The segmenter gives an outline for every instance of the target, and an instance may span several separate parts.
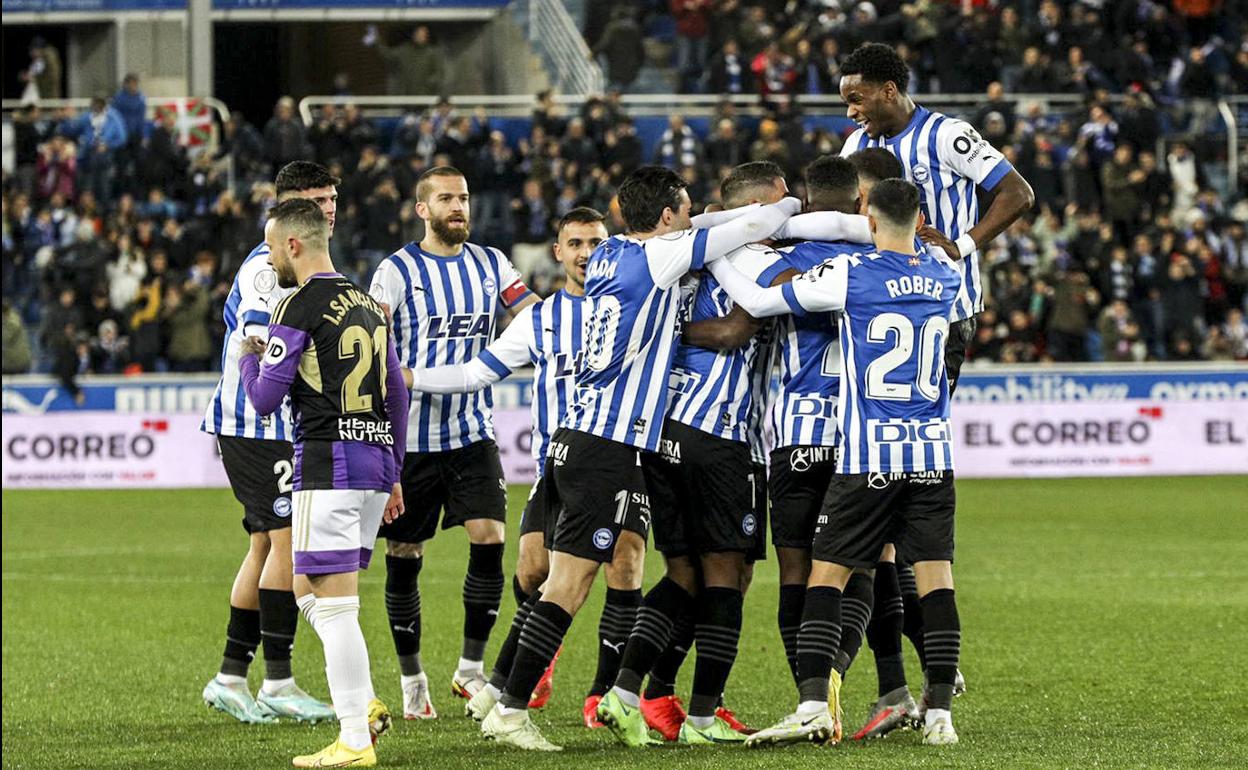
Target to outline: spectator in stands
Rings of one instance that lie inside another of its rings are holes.
[[[248,182],[256,180],[262,175],[265,153],[264,141],[255,127],[246,121],[240,112],[232,111],[229,119],[224,123],[220,142],[217,149],[216,158],[221,159],[229,158],[237,178],[241,181]]]
[[[1191,348],[1191,341],[1197,337],[1198,325],[1203,325],[1200,280],[1191,256],[1187,253],[1177,253],[1172,256],[1160,280],[1160,284],[1165,336],[1170,345],[1168,354],[1177,355],[1182,347],[1185,356]]]
[[[63,98],[61,57],[58,50],[39,36],[34,36],[29,46],[30,62],[27,68],[21,73],[20,78],[26,85],[22,95],[22,101],[26,103],[42,100],[59,99]]]
[[[712,0],[669,0],[671,12],[675,20],[676,38],[676,67],[680,80],[679,92],[684,93],[696,92],[708,59],[708,46],[709,19],[713,5]]]
[[[365,46],[374,47],[385,65],[388,76],[388,93],[395,95],[426,95],[443,93],[445,55],[432,40],[429,27],[422,24],[413,28],[409,39],[397,45],[389,45],[380,39],[375,25],[368,25],[363,42]]]
[[[625,91],[636,81],[644,62],[645,55],[642,30],[635,18],[633,8],[625,3],[613,8],[611,21],[607,24],[601,37],[592,49],[593,56],[604,58],[607,79],[610,86]]]
[[[1217,117],[1217,107],[1215,102],[1220,92],[1215,72],[1208,62],[1204,49],[1194,46],[1190,51],[1178,83],[1179,95],[1186,100],[1191,119],[1187,129],[1193,133],[1203,133]]]
[[[668,127],[661,136],[656,147],[655,160],[657,164],[677,169],[698,164],[701,151],[700,142],[694,131],[685,123],[684,116],[678,113],[674,113],[669,116]]]
[[[289,96],[283,96],[278,101],[272,117],[266,125],[264,131],[265,158],[272,168],[277,169],[294,160],[305,158],[311,154],[311,149],[307,141],[306,130],[296,116],[294,99]]]
[[[213,354],[212,341],[207,327],[210,302],[209,292],[191,279],[180,284],[172,283],[166,287],[160,316],[167,326],[169,339],[167,354],[170,370],[177,372],[195,372],[207,370],[210,358]]]
[[[539,272],[544,270],[552,260],[550,251],[553,233],[552,228],[552,207],[538,179],[530,178],[524,182],[521,195],[512,202],[514,242],[510,259],[526,281]]]
[[[344,125],[339,115],[338,107],[331,102],[322,106],[313,123],[308,129],[308,141],[312,148],[313,155],[317,162],[326,166],[335,161],[341,161],[348,153],[347,139],[344,134]]]
[[[1228,312],[1226,320],[1222,327],[1223,336],[1229,341],[1233,357],[1238,360],[1248,360],[1248,320],[1245,320],[1245,312],[1237,307],[1232,307]]]
[[[796,85],[798,73],[794,59],[782,50],[778,42],[772,41],[752,61],[751,70],[755,77],[760,93],[764,98],[788,96],[792,94]]]
[[[33,363],[29,337],[20,314],[6,298],[3,303],[3,337],[1,347],[3,354],[3,366],[2,371],[5,375],[26,373],[30,371]]]
[[[147,123],[147,102],[145,94],[139,89],[139,76],[131,73],[125,76],[121,86],[112,99],[112,106],[121,116],[126,132],[126,142],[117,154],[118,175],[121,189],[130,192],[137,192],[140,173],[140,164]]]
[[[54,126],[49,120],[45,119],[38,104],[32,103],[19,110],[15,115],[13,120],[14,142],[13,146],[15,182],[18,190],[29,191],[35,189],[35,180],[42,146],[51,137]]]
[[[89,351],[90,371],[96,374],[122,374],[129,364],[129,347],[128,338],[122,335],[117,321],[109,319],[100,323],[97,328],[97,336],[91,340]]]
[[[1047,59],[1041,48],[1037,46],[1032,46],[1025,49],[1020,70],[1015,80],[1015,90],[1019,93],[1050,93],[1057,90],[1057,83]]]
[[[1125,245],[1138,224],[1141,211],[1141,189],[1147,178],[1147,174],[1135,161],[1133,149],[1129,144],[1121,143],[1116,147],[1111,161],[1104,164],[1101,170],[1101,186],[1103,197],[1102,210],[1114,229],[1117,242]]]
[[[584,121],[578,117],[569,121],[567,131],[560,143],[560,155],[569,162],[577,164],[582,173],[586,173],[599,162],[599,153],[596,144],[586,133]]]
[[[358,105],[349,103],[344,106],[341,116],[341,127],[340,132],[346,155],[339,158],[348,166],[353,165],[358,158],[364,146],[378,144],[379,136],[378,132],[371,122],[365,120]]]
[[[123,120],[117,110],[109,106],[105,97],[98,95],[92,99],[89,111],[75,118],[67,116],[58,128],[58,132],[75,141],[79,151],[78,162],[82,188],[92,190],[98,200],[108,205],[113,199],[113,185],[116,166],[116,153],[126,144],[127,136]]]
[[[642,144],[636,133],[633,121],[626,116],[612,129],[609,129],[604,136],[603,167],[612,184],[619,184],[630,173],[642,164],[643,154]]]
[[[1080,269],[1061,272],[1052,287],[1052,310],[1048,327],[1048,351],[1054,360],[1065,362],[1088,361],[1087,334],[1099,299],[1096,290],[1092,288],[1087,274]]]
[[[1167,169],[1171,182],[1173,201],[1172,217],[1179,222],[1186,221],[1195,205],[1197,195],[1204,185],[1203,171],[1189,145],[1184,141],[1177,141],[1172,146],[1167,158]]]
[[[127,233],[122,233],[117,240],[115,257],[105,266],[110,304],[115,311],[125,311],[136,300],[140,287],[147,272],[147,266],[145,256],[133,246],[132,237]]]
[[[1146,351],[1140,340],[1140,327],[1132,315],[1127,302],[1123,300],[1114,300],[1103,310],[1098,321],[1097,328],[1101,341],[1101,353],[1103,360],[1113,362],[1143,361]]]
[[[350,266],[359,278],[358,282],[362,284],[370,280],[374,270],[381,262],[401,241],[399,237],[401,199],[393,177],[388,175],[380,178],[373,192],[365,198],[361,207],[359,229],[360,234],[356,264]]]
[[[705,145],[705,154],[707,175],[717,179],[721,177],[723,170],[737,166],[745,161],[745,154],[741,139],[738,136],[735,122],[727,117],[718,121],[714,131],[708,139]]]
[[[495,130],[490,132],[487,144],[482,148],[476,162],[476,177],[478,181],[473,193],[472,215],[476,225],[482,234],[481,241],[497,245],[502,248],[511,244],[510,196],[519,180],[515,155],[502,132]]]
[[[752,73],[747,62],[741,53],[738,42],[734,39],[728,39],[717,54],[710,60],[708,82],[709,90],[714,93],[725,94],[738,94],[752,92]]]
[[[787,171],[791,169],[790,145],[783,138],[780,134],[779,124],[775,120],[769,119],[763,119],[759,125],[758,138],[751,144],[748,156],[749,160],[754,162],[765,161],[774,163]]]
[[[71,200],[76,197],[78,170],[77,150],[71,142],[59,135],[51,137],[49,141],[39,147],[35,168],[35,183],[34,190],[36,198],[42,201],[58,195],[67,200]]]

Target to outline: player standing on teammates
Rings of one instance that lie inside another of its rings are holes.
[[[387,541],[386,605],[401,673],[405,718],[436,718],[420,657],[421,617],[418,579],[423,563],[424,544],[442,527],[465,526],[471,546],[463,593],[465,612],[462,653],[451,683],[453,694],[469,699],[486,684],[483,662],[486,644],[497,617],[504,585],[503,558],[506,509],[505,484],[493,427],[489,389],[469,394],[420,394],[412,397],[407,457],[402,473],[403,493],[410,506],[408,515],[380,531]],[[494,337],[497,311],[501,306],[514,313],[538,301],[500,250],[468,243],[471,219],[468,188],[463,173],[449,167],[434,167],[418,178],[416,211],[428,228],[423,240],[401,248],[382,262],[373,276],[370,294],[391,311],[401,363],[408,369],[463,364],[478,356]]]
[[[741,629],[744,586],[748,585],[749,559],[759,557],[762,520],[756,503],[764,492],[765,476],[756,473],[753,462],[751,417],[755,409],[754,373],[763,357],[770,370],[770,334],[748,334],[726,349],[710,349],[697,342],[724,342],[709,324],[718,324],[732,311],[732,302],[710,274],[696,273],[682,288],[682,337],[678,341],[668,382],[669,406],[659,453],[642,453],[643,470],[652,508],[655,546],[665,557],[665,580],[678,585],[691,599],[673,619],[674,630],[665,649],[631,639],[624,652],[628,671],[615,684],[639,698],[644,721],[668,739],[697,745],[744,740],[748,730],[720,701],[735,659]],[[775,204],[788,194],[782,171],[774,163],[756,162],[735,167],[720,185],[725,207],[733,210],[755,203]],[[773,250],[752,244],[734,250],[724,258],[765,286],[787,267]],[[672,691],[681,657],[675,649],[688,650],[693,640],[698,644],[688,716]],[[651,682],[642,693],[640,676],[649,672]],[[678,665],[662,671],[666,658]]]
[[[921,208],[928,225],[919,233],[924,241],[940,247],[954,260],[962,260],[963,290],[956,301],[946,353],[946,364],[951,390],[955,388],[968,343],[975,335],[975,315],[983,310],[984,299],[978,252],[1034,205],[1034,191],[1010,163],[966,122],[916,105],[906,91],[910,71],[894,49],[880,42],[860,45],[841,65],[840,93],[847,106],[847,116],[860,126],[844,143],[841,155],[847,156],[867,147],[883,147],[901,160],[906,178],[921,190]],[[980,216],[979,188],[993,197],[986,211]]]
[[[237,274],[225,304],[226,337],[222,354],[222,374],[200,429],[216,436],[222,461],[236,498],[244,507],[243,526],[250,538],[249,550],[233,583],[224,655],[220,671],[203,689],[204,702],[244,722],[271,722],[281,715],[312,722],[335,718],[332,709],[303,692],[294,681],[290,660],[300,611],[295,598],[291,554],[291,498],[294,453],[290,411],[285,403],[271,415],[260,415],[244,393],[238,373],[239,344],[247,335],[265,337],[273,308],[291,291],[280,287],[268,258],[269,248],[263,241],[247,256]],[[295,160],[280,169],[275,180],[278,202],[300,197],[314,201],[326,217],[331,236],[336,212],[338,178],[316,163]],[[263,639],[266,677],[256,699],[251,696],[246,680],[249,664]]]
[[[591,257],[587,272],[583,367],[576,372],[573,397],[562,425],[552,438],[547,458],[548,510],[561,510],[552,541],[551,569],[541,600],[534,605],[521,632],[517,653],[502,698],[481,725],[484,737],[531,750],[559,750],[539,733],[526,707],[536,683],[561,644],[574,615],[584,603],[600,565],[611,561],[617,546],[643,551],[651,515],[639,453],[658,449],[661,423],[667,409],[667,380],[676,343],[680,277],[738,247],[771,235],[795,208],[796,201],[761,207],[724,225],[707,230],[690,230],[690,203],[683,179],[668,169],[647,165],[632,172],[619,189],[619,207],[628,232],[604,241]],[[688,601],[688,594],[672,581],[664,581],[670,599],[662,616],[656,615],[653,590],[634,627],[654,627],[654,648],[663,649],[671,629],[671,616]],[[628,729],[633,746],[649,742],[636,700],[619,708],[606,707],[620,698],[611,691],[600,704],[597,715],[612,730]]]
[[[404,457],[408,399],[384,310],[362,290],[334,270],[328,251],[329,222],[313,201],[294,199],[277,205],[266,227],[266,241],[280,287],[298,289],[278,304],[269,324],[267,345],[260,337],[249,337],[242,342],[239,366],[241,383],[258,414],[271,414],[290,396],[295,445],[293,483],[294,572],[308,579],[314,599],[308,614],[324,646],[326,674],[340,726],[339,739],[318,753],[294,758],[294,767],[374,766],[376,762],[369,722],[389,716],[373,694],[366,643],[359,624],[358,570],[368,567],[379,525],[403,514],[403,500],[398,480]]]
[[[842,629],[842,593],[854,568],[874,566],[885,543],[894,537],[899,550],[913,561],[921,596],[930,687],[923,742],[934,745],[957,743],[950,712],[961,638],[952,580],[955,505],[949,417],[949,394],[944,359],[951,307],[962,286],[956,268],[915,248],[913,236],[921,219],[919,189],[900,179],[877,183],[868,202],[876,252],[863,256],[845,255],[824,263],[780,288],[762,290],[729,266],[716,266],[714,272],[737,302],[758,317],[789,312],[840,311],[841,387],[838,403],[838,466],[821,511],[812,550],[813,561],[798,639],[799,706],[795,713],[746,741],[749,746],[831,738],[836,727],[829,709],[830,679]]]

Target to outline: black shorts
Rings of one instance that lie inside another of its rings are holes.
[[[217,441],[223,464],[235,497],[244,506],[243,528],[249,533],[272,531],[291,527],[294,449],[293,444],[285,441],[218,436]]]
[[[568,428],[560,428],[553,436],[548,450],[544,475],[547,512],[559,511],[550,542],[550,549],[604,563],[612,561],[621,530],[638,533],[644,541],[650,528],[651,508],[637,448]]]
[[[522,515],[520,526],[520,536],[536,533],[543,533],[544,547],[549,550],[552,544],[554,527],[557,516],[553,517],[549,515],[547,508],[548,496],[546,479],[544,475],[539,477],[532,487]]]
[[[767,469],[764,463],[752,462],[751,492],[753,499],[753,508],[757,523],[753,549],[746,556],[747,563],[752,564],[766,559],[767,551],[767,532],[768,504],[766,488],[767,480]]]
[[[775,547],[811,549],[816,523],[836,467],[836,450],[831,447],[809,446],[791,446],[773,450],[770,456],[770,474],[768,479],[772,540]]]
[[[653,505],[655,548],[666,556],[695,556],[705,553],[736,551],[751,553],[755,552],[760,521],[756,511],[752,486],[761,486],[761,480],[751,481],[754,466],[748,444],[719,437],[668,419],[664,425],[660,453],[642,453],[642,464]]]
[[[485,440],[463,447],[443,452],[407,453],[401,475],[401,481],[406,513],[393,523],[382,525],[377,536],[398,542],[419,543],[431,539],[437,532],[440,519],[442,530],[461,525],[472,519],[486,519],[504,522],[506,518],[506,487],[497,444],[491,440]]]
[[[828,489],[823,508],[818,518],[811,558],[851,567],[870,567],[875,566],[885,543],[894,543],[907,562],[928,561],[953,561],[955,497],[954,477],[952,471],[929,471],[914,473],[874,473],[835,475]]]
[[[951,396],[955,390],[961,367],[965,360],[967,347],[975,337],[977,326],[977,319],[972,317],[951,323],[945,351],[945,363]]]

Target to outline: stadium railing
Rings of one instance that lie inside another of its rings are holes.
[[[532,46],[544,59],[551,71],[553,85],[562,91],[570,93],[599,93],[605,88],[605,77],[567,8],[558,0],[519,0],[512,4],[512,11],[520,22]]]

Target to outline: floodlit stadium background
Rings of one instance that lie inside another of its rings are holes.
[[[466,171],[473,194],[473,241],[503,247],[541,295],[559,288],[558,267],[549,255],[553,221],[576,204],[608,210],[615,185],[633,167],[652,160],[680,170],[700,211],[727,167],[749,160],[776,160],[799,196],[804,164],[838,150],[851,127],[837,93],[838,61],[864,40],[896,44],[911,67],[910,90],[919,104],[966,118],[1007,155],[1036,191],[1036,209],[983,252],[989,300],[954,402],[955,454],[960,479],[958,576],[966,605],[968,697],[959,700],[968,766],[1225,765],[1244,760],[1245,728],[1231,721],[1235,678],[1224,676],[1226,623],[1248,607],[1229,542],[1248,525],[1248,234],[1248,162],[1248,30],[1242,3],[1207,0],[796,1],[532,0],[3,0],[3,135],[4,767],[278,766],[300,729],[241,731],[196,708],[196,687],[216,652],[221,600],[242,538],[214,444],[197,429],[219,369],[224,298],[239,262],[258,241],[275,168],[294,158],[316,159],[342,177],[334,263],[363,281],[383,256],[422,234],[411,204],[415,176],[444,161]],[[761,725],[791,700],[774,629],[774,562],[765,563],[747,603],[747,634],[729,692],[738,711]],[[402,724],[393,754],[414,766],[507,764],[475,739],[442,695],[449,714],[425,732]],[[495,387],[496,421],[516,519],[531,472],[527,382],[520,376]],[[604,740],[574,728],[588,653],[567,660],[548,717],[578,749],[607,748]],[[393,678],[376,575],[366,581],[365,613],[378,683]],[[462,534],[440,536],[445,598],[426,600],[456,620]],[[843,752],[854,766],[924,764],[917,747],[892,745]],[[108,153],[84,157],[83,119],[96,95],[106,100]],[[319,682],[316,639],[300,635],[301,682]],[[848,708],[865,708],[871,694],[867,675],[850,681]],[[430,632],[431,661],[455,641],[451,622]],[[585,761],[626,764],[614,747]]]

